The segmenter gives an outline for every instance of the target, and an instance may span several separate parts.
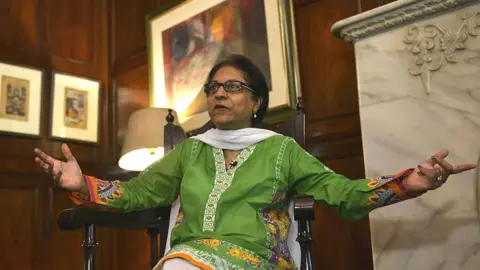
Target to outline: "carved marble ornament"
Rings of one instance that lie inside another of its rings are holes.
[[[426,94],[430,94],[431,90],[430,81],[432,72],[439,70],[445,62],[453,63],[457,63],[456,53],[457,51],[466,49],[466,41],[471,37],[477,37],[476,28],[480,26],[480,22],[477,20],[477,16],[480,15],[480,11],[472,14],[464,14],[462,18],[462,22],[456,31],[444,28],[436,24],[432,24],[416,25],[409,27],[404,42],[409,45],[409,50],[417,57],[413,62],[413,67],[409,69],[410,74],[421,77]]]

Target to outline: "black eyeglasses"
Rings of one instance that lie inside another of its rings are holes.
[[[255,93],[255,90],[254,90],[246,84],[240,81],[234,80],[229,80],[222,83],[218,82],[211,82],[204,85],[204,90],[207,95],[209,95],[213,94],[218,91],[221,85],[227,93],[238,92],[242,90],[242,89],[246,89],[254,93]]]

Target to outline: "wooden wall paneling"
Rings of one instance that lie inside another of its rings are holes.
[[[46,36],[48,46],[46,49],[50,66],[59,72],[66,73],[76,76],[89,78],[100,81],[98,135],[98,145],[78,142],[68,142],[69,146],[80,165],[84,174],[100,177],[106,172],[113,161],[112,155],[113,151],[110,144],[113,133],[111,129],[110,110],[109,110],[111,95],[109,77],[109,43],[108,39],[109,15],[109,0],[72,1],[46,0]],[[83,251],[81,247],[83,239],[84,231],[59,231],[56,227],[50,238],[53,251],[50,258],[51,269],[66,269],[64,267],[81,268],[83,264]],[[97,250],[97,265],[104,269],[111,269],[111,243],[114,234],[105,228],[97,228],[97,241],[102,244]],[[53,202],[53,216],[56,217],[61,210],[75,206],[68,198],[67,193],[59,189],[54,189],[48,196],[48,200]],[[64,159],[61,149],[62,140],[51,140],[51,156]],[[70,259],[66,260],[61,257],[56,257],[54,253],[67,249],[71,251]],[[57,14],[58,18],[52,18]]]
[[[114,246],[112,247],[114,256],[112,263],[115,265],[110,269],[120,270],[143,269],[150,269],[150,253],[151,255],[150,246],[150,240],[148,235],[146,229],[111,229],[114,234]]]
[[[305,132],[307,138],[315,138],[324,141],[337,139],[345,137],[362,135],[360,133],[360,121],[358,112],[354,113],[345,115],[341,115],[316,121],[311,121],[307,123]]]
[[[106,55],[99,54],[99,43],[101,39],[102,31],[98,31],[101,27],[102,5],[102,1],[86,0],[82,1],[68,0],[46,0],[46,6],[45,14],[46,24],[46,42],[48,45],[48,52],[50,56],[50,60],[53,68],[65,72],[77,74],[87,77],[98,78],[101,68],[97,62]]]
[[[99,14],[101,1],[87,0],[82,1],[46,0],[47,6],[47,13],[46,13],[48,37],[51,54],[53,58],[62,59],[62,61],[73,62],[77,64],[90,65],[95,66],[97,55],[97,49],[100,32],[96,31],[96,26],[98,26],[100,13]]]
[[[296,9],[300,8],[304,6],[306,6],[313,3],[314,2],[319,1],[321,0],[293,0],[294,4],[294,8],[296,8]]]
[[[49,234],[50,236],[49,247],[50,251],[49,256],[50,266],[52,270],[62,270],[68,268],[81,268],[83,264],[83,250],[82,246],[84,234],[82,230],[74,231],[61,231],[56,224],[56,218],[63,209],[74,207],[74,203],[69,198],[68,192],[56,188],[49,189],[47,202],[48,210],[46,214],[48,218],[51,218],[52,224]],[[68,250],[68,256],[66,252],[64,252]]]
[[[111,100],[114,99],[112,95],[110,78],[111,70],[109,65],[111,56],[110,51],[110,46],[109,33],[111,25],[110,24],[110,3],[114,1],[107,0],[103,0],[101,6],[102,14],[100,23],[101,27],[101,31],[99,49],[99,54],[105,55],[99,59],[100,72],[99,72],[102,83],[102,91],[100,97],[100,104],[99,139],[102,147],[99,150],[101,151],[100,156],[101,160],[100,163],[103,169],[102,172],[105,173],[111,165],[116,162],[113,156],[114,152],[112,140],[116,133],[112,128],[112,124],[113,120],[111,112]]]
[[[148,74],[147,59],[146,36],[146,16],[155,9],[159,3],[155,0],[145,0],[132,2],[127,0],[120,0],[116,1],[112,1],[109,8],[110,12],[110,55],[112,94],[111,110],[112,128],[115,132],[111,138],[113,151],[112,155],[115,161],[119,160],[124,135],[130,114],[136,110],[148,106],[148,100],[146,104],[141,101],[148,97]],[[129,21],[124,19],[129,17]]]
[[[108,12],[106,0],[95,1],[91,0],[82,1],[66,0],[46,0],[46,38],[48,46],[46,50],[49,57],[51,67],[58,72],[70,74],[76,76],[89,78],[101,81],[101,91],[99,95],[99,145],[92,145],[84,144],[68,143],[72,148],[76,148],[74,152],[80,163],[91,163],[98,164],[102,167],[109,163],[108,152],[108,138],[111,134],[108,127],[108,107],[109,102],[108,63]],[[57,158],[63,157],[61,150],[61,142],[56,141],[52,143],[52,154]]]
[[[333,36],[330,30],[332,25],[336,22],[347,17],[352,16],[364,9],[370,9],[376,7],[375,0],[365,0],[357,1],[352,5],[352,0],[342,0],[338,1],[306,1],[296,6],[296,19],[297,39],[303,99],[305,104],[306,122],[306,138],[307,150],[333,170],[352,179],[364,178],[364,170],[360,123],[358,111],[358,97],[353,46]],[[316,221],[312,224],[315,237],[314,248],[314,256],[317,267],[327,269],[373,269],[368,218],[358,221],[349,221],[341,219],[335,211],[321,204],[317,204],[316,211]]]
[[[323,256],[335,258],[344,262],[339,262],[331,259],[322,261],[327,263],[328,267],[324,269],[359,269],[364,270],[373,269],[373,262],[371,244],[369,220],[368,218],[357,221],[347,221],[339,219],[337,213],[325,207],[319,207],[317,210],[320,216],[328,222],[328,226],[317,228],[320,233],[317,234],[318,241],[326,243],[336,243],[336,246],[333,250],[326,245],[321,245],[325,248]],[[352,155],[341,158],[325,160],[324,164],[333,170],[342,174],[351,179],[360,179],[364,178],[365,174],[362,155]],[[321,222],[320,226],[325,225],[325,222]],[[342,252],[337,254],[338,250]]]
[[[6,0],[0,2],[0,24],[2,27],[0,30],[0,58],[2,61],[15,62],[22,58],[24,64],[39,66],[40,61],[40,41],[39,37],[40,31],[40,26],[39,21],[42,20],[38,11],[39,0]]]
[[[17,134],[0,134],[0,141],[0,192],[0,214],[2,218],[0,225],[0,249],[2,253],[0,257],[0,269],[44,269],[48,263],[46,259],[47,251],[44,247],[46,242],[44,209],[44,204],[46,197],[45,178],[38,177],[39,170],[34,164],[33,148],[40,147],[48,150],[49,146],[43,138],[45,131],[44,125],[46,106],[41,104],[41,113],[40,134],[39,138],[24,136]],[[0,31],[0,60],[13,64],[43,69],[45,79],[45,71],[41,66],[41,18],[38,10],[40,6],[38,0],[23,0],[19,1],[2,1],[0,8],[0,22],[3,27]],[[43,83],[41,97],[44,102],[47,96],[45,85]]]
[[[116,77],[146,63],[147,59],[146,36],[146,15],[156,9],[158,0],[129,1],[129,0],[112,1],[111,10],[111,36],[112,42],[111,47],[112,61],[112,76]]]
[[[178,0],[143,0],[137,1],[117,0],[112,2],[111,7],[111,33],[110,37],[112,41],[111,49],[112,55],[111,64],[112,70],[111,74],[113,79],[124,73],[126,73],[142,65],[147,64],[147,56],[146,17],[163,5],[171,5],[174,1],[178,2]]]
[[[41,32],[41,16],[38,10],[41,6],[40,0],[21,0],[17,1],[2,1],[0,5],[0,23],[3,27],[0,30],[0,61],[12,64],[39,69],[43,71],[45,79],[45,69],[40,65],[41,59],[41,44],[40,40]],[[44,134],[43,123],[43,118],[46,107],[42,103],[41,110],[40,136],[36,137],[24,136],[20,134],[0,134],[0,149],[2,149],[0,155],[0,182],[4,179],[1,174],[19,172],[26,173],[35,171],[35,166],[32,166],[34,147],[48,147],[41,138]],[[45,85],[43,83],[41,98],[45,102],[46,92]]]
[[[34,156],[33,149],[38,146],[39,140],[35,139],[24,138],[20,138],[9,135],[0,135],[0,146],[3,146],[0,155],[0,173],[10,173],[21,172],[25,173],[29,172],[33,172],[37,170],[37,166],[33,161]]]
[[[379,1],[379,5],[385,5],[396,1],[398,0],[377,0]]]
[[[359,5],[359,12],[364,12],[375,8],[380,6],[381,5],[385,4],[381,2],[385,2],[387,0],[358,0]],[[392,2],[391,0],[389,1]]]
[[[165,1],[149,0],[136,1],[118,0],[112,2],[110,8],[111,13],[110,17],[111,23],[110,35],[111,41],[110,47],[111,59],[112,111],[111,115],[112,123],[112,129],[116,132],[113,139],[115,151],[113,160],[118,161],[129,118],[132,113],[138,110],[149,106],[148,73],[146,38],[146,16],[152,12]],[[112,247],[112,269],[120,270],[135,269],[150,269],[150,242],[146,230],[136,229],[112,229],[113,238]]]
[[[316,157],[320,160],[324,162],[328,160],[341,158],[346,157],[352,157],[362,156],[363,152],[362,145],[362,140],[360,136],[355,137],[349,137],[344,139],[328,141],[329,142],[319,142],[311,139],[307,140],[307,144],[308,150],[312,155]],[[362,166],[363,162],[360,164],[356,164],[353,166]]]
[[[334,37],[330,31],[331,26],[337,21],[345,17],[356,14],[356,5],[352,5],[350,0],[340,1],[318,1],[296,10],[296,23],[299,61],[303,95],[307,122],[318,120],[333,116],[354,113],[358,111],[356,84],[356,76],[353,47],[349,45],[345,45],[343,41]]]
[[[110,8],[111,32],[110,36],[111,42],[111,74],[112,88],[113,92],[112,97],[116,100],[111,104],[114,109],[112,113],[114,126],[113,129],[116,133],[115,148],[116,148],[115,159],[118,160],[124,135],[127,125],[129,116],[135,111],[149,106],[148,75],[147,43],[146,34],[146,17],[162,5],[171,4],[172,0],[143,0],[139,1],[117,0],[111,2]]]
[[[33,147],[41,147],[48,150],[49,147],[42,138],[45,131],[43,124],[45,117],[41,115],[40,138],[25,136],[18,134],[0,134],[0,141],[0,201],[0,214],[1,218],[0,227],[0,269],[45,269],[47,252],[44,248],[46,238],[45,231],[44,206],[46,188],[44,186],[44,179],[38,177],[38,170],[33,161]],[[17,1],[1,1],[0,6],[0,53],[0,61],[12,64],[43,69],[41,65],[42,58],[41,53],[41,36],[42,18],[39,11],[41,6],[38,0],[19,0]],[[46,96],[44,84],[41,97],[43,102]],[[41,113],[45,112],[46,107],[42,104]]]
[[[10,270],[11,269],[35,269],[35,266],[41,264],[41,253],[35,254],[40,250],[39,245],[40,241],[36,238],[42,235],[41,230],[41,219],[38,207],[40,198],[38,189],[32,187],[4,189],[0,184],[0,213],[2,217],[2,222],[0,222],[0,256],[0,269]]]
[[[111,83],[116,94],[115,111],[115,129],[117,132],[115,139],[117,143],[115,147],[116,148],[115,159],[118,161],[129,118],[132,113],[138,110],[149,106],[148,77],[148,69],[145,64],[119,76]],[[150,241],[145,229],[115,229],[111,231],[114,235],[113,250],[113,257],[114,269],[120,270],[135,269],[148,269],[150,261]]]
[[[51,188],[48,192],[47,202],[48,208],[45,214],[53,222],[49,232],[47,233],[48,239],[48,263],[44,264],[50,266],[47,268],[52,270],[75,269],[83,269],[84,261],[84,251],[82,246],[84,238],[84,229],[73,231],[60,231],[56,223],[56,218],[63,209],[75,207],[75,204],[69,199],[69,192],[58,188]],[[96,239],[99,244],[96,251],[96,265],[98,269],[114,269],[112,263],[112,245],[114,233],[111,229],[96,227]]]
[[[99,122],[98,126],[99,144],[95,145],[79,143],[68,143],[77,159],[81,165],[90,163],[97,165],[98,170],[89,173],[99,174],[111,161],[109,143],[112,133],[109,128],[109,112],[108,108],[110,96],[109,85],[109,73],[108,64],[109,60],[108,45],[108,0],[95,1],[91,0],[78,2],[73,0],[64,1],[58,0],[46,0],[46,5],[47,27],[48,52],[50,56],[51,66],[55,70],[76,76],[90,78],[101,82],[101,91],[99,95]],[[52,155],[58,158],[63,158],[61,151],[62,140],[52,142]]]
[[[44,204],[45,206],[47,198],[46,189],[51,179],[44,174],[24,172],[24,173],[2,171],[0,174],[0,214],[2,217],[0,224],[0,250],[2,250],[0,257],[0,269],[30,269],[47,270],[49,265],[48,256],[49,252],[48,248],[48,239],[49,235],[47,231],[48,224],[46,224]]]
[[[132,113],[138,110],[149,106],[148,75],[148,69],[147,65],[143,65],[135,69],[118,77],[114,82],[114,87],[116,91],[117,106],[116,121],[117,138],[116,139],[118,143],[117,146],[116,160],[120,159],[120,152],[127,127],[129,118]]]
[[[40,138],[31,138],[13,135],[0,135],[0,193],[2,221],[2,259],[0,263],[0,269],[52,269],[79,268],[83,267],[83,252],[80,248],[82,243],[78,239],[84,232],[59,232],[56,225],[56,215],[59,211],[72,205],[65,192],[53,188],[52,178],[41,171],[34,163],[33,147],[38,147],[57,157],[64,157],[59,153],[61,141],[52,141],[48,136],[50,124],[51,69],[84,77],[88,77],[102,81],[99,128],[100,145],[91,145],[74,143],[70,145],[80,162],[85,173],[100,175],[105,171],[105,165],[111,160],[106,143],[111,135],[108,125],[101,125],[109,122],[109,110],[102,110],[109,105],[108,12],[107,5],[109,0],[68,1],[60,0],[6,0],[0,2],[0,23],[4,26],[0,31],[0,60],[15,64],[32,66],[44,70],[42,97]],[[99,263],[103,266],[108,265],[101,258],[105,256],[100,252]],[[65,256],[65,250],[73,250],[72,254]],[[109,241],[103,241],[107,247]],[[14,268],[10,263],[15,262]]]

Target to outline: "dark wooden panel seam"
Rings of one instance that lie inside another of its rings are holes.
[[[113,79],[117,78],[123,74],[128,72],[141,66],[146,64],[147,62],[147,48],[143,47],[136,52],[126,57],[122,57],[113,62],[111,75],[112,79]]]
[[[308,6],[313,3],[320,1],[318,0],[294,0],[294,9],[298,9],[307,7]]]
[[[306,126],[306,137],[311,140],[314,139],[317,141],[331,140],[336,138],[361,134],[361,129],[359,117],[358,112],[353,114],[349,114],[341,117],[330,118],[319,121],[311,122],[313,121],[308,122]]]
[[[97,6],[102,4],[102,1],[92,0],[94,4],[91,11],[92,17],[89,19],[93,20],[92,25],[92,29],[90,29],[92,34],[92,44],[91,45],[93,49],[93,54],[91,59],[87,61],[83,61],[67,57],[63,57],[58,55],[53,54],[51,55],[52,59],[63,61],[68,63],[72,63],[77,65],[90,66],[95,66],[98,61],[98,53],[100,40],[99,35],[100,31],[97,30],[102,27],[99,25],[101,22],[98,17],[102,15],[100,13],[102,8]]]

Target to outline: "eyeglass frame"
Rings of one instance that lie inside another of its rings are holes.
[[[206,94],[209,95],[216,93],[220,88],[220,86],[222,86],[225,92],[228,93],[235,93],[239,92],[244,89],[246,89],[255,94],[257,93],[256,91],[247,84],[241,81],[235,80],[226,80],[228,81],[220,82],[211,82],[204,84],[203,89]],[[241,88],[238,90],[234,91],[230,91],[226,90],[225,85],[227,83],[231,82],[235,82],[240,84]],[[218,85],[218,87],[215,91],[209,92],[207,91],[207,87],[211,85],[212,83]]]

